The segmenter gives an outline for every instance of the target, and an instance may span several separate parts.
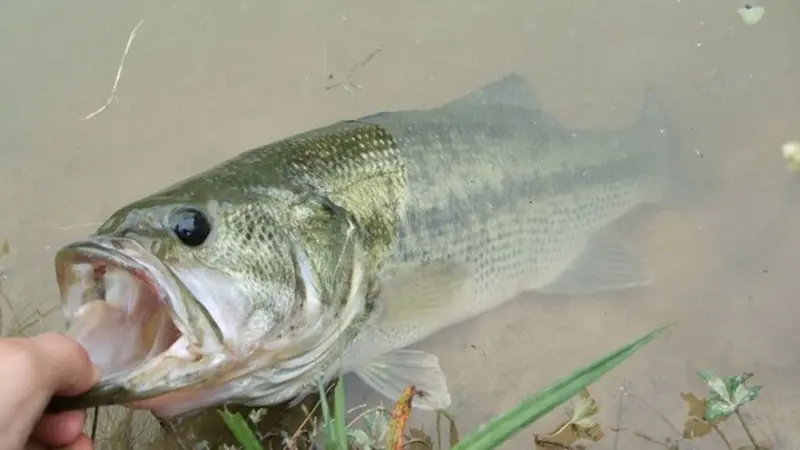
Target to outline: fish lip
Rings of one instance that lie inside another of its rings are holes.
[[[191,299],[184,299],[181,292],[188,292],[179,288],[180,282],[162,262],[135,240],[123,237],[94,236],[87,239],[75,242],[62,247],[55,256],[55,265],[58,284],[64,304],[64,313],[68,320],[72,319],[79,308],[87,301],[95,299],[86,297],[86,291],[80,298],[68,291],[75,286],[72,269],[75,264],[89,264],[96,268],[117,268],[133,274],[137,281],[151,289],[158,299],[168,307],[171,319],[182,334],[186,334],[188,327],[187,319],[179,314],[178,302]],[[97,273],[89,276],[98,277]],[[88,280],[78,280],[82,283]]]
[[[88,302],[99,299],[91,289],[99,284],[98,280],[109,270],[121,270],[131,275],[140,288],[148,289],[143,295],[152,297],[149,301],[157,301],[165,306],[173,326],[179,334],[179,341],[185,341],[191,348],[189,359],[198,359],[202,354],[214,353],[223,347],[223,337],[219,326],[202,304],[196,299],[170,267],[136,240],[128,237],[95,235],[62,247],[55,256],[55,267],[65,316],[70,324],[82,306]],[[122,374],[110,374],[101,380],[101,384],[122,383],[126,377]],[[137,373],[157,356],[152,355],[130,369]],[[85,270],[90,267],[92,272],[82,273],[77,269],[82,263]],[[174,348],[169,346],[168,353]]]
[[[208,373],[229,362],[229,356],[224,351],[223,338],[218,324],[169,266],[135,239],[118,236],[93,235],[86,239],[63,246],[55,255],[55,269],[62,300],[63,312],[70,326],[80,313],[81,307],[91,301],[108,300],[105,296],[98,298],[92,290],[101,284],[105,295],[106,273],[102,270],[121,270],[131,275],[138,287],[133,307],[142,300],[140,296],[150,296],[150,301],[159,301],[164,306],[178,337],[163,351],[152,353],[123,367],[112,366],[88,392],[77,396],[53,398],[47,410],[53,412],[116,404],[129,405],[133,402],[154,398],[168,392],[203,383]],[[140,291],[144,286],[150,291]],[[120,306],[113,301],[112,306]]]

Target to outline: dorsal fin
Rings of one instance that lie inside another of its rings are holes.
[[[476,106],[495,105],[509,106],[533,111],[537,111],[541,110],[540,103],[531,89],[523,76],[515,72],[507,75],[476,90],[462,97],[447,103],[444,107],[454,107],[470,105]]]

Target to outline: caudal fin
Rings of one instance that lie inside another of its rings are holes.
[[[654,88],[649,86],[645,94],[638,116],[623,139],[627,141],[624,145],[629,148],[636,148],[652,157],[646,159],[645,170],[651,174],[651,183],[648,183],[646,196],[648,201],[663,207],[675,207],[686,203],[696,192],[698,186],[689,176],[685,166],[689,160],[688,155],[668,112],[660,100]]]

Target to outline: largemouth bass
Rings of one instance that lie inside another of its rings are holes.
[[[54,261],[70,333],[85,346],[104,376],[85,396],[54,399],[50,411],[123,403],[168,417],[223,403],[270,405],[302,397],[341,373],[353,372],[373,388],[393,400],[409,384],[424,393],[414,406],[431,409],[448,407],[451,398],[437,356],[407,347],[442,329],[497,307],[526,291],[577,294],[649,284],[654,277],[615,228],[616,221],[641,205],[660,203],[672,182],[676,142],[655,102],[648,95],[638,119],[623,131],[567,130],[542,110],[524,79],[514,73],[437,109],[381,113],[355,120],[347,120],[254,149],[118,210],[92,236],[61,248]]]

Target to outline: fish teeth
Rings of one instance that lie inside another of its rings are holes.
[[[65,315],[68,320],[73,320],[78,309],[86,302],[94,299],[92,286],[94,285],[94,269],[91,264],[84,263],[72,265],[69,269],[70,272],[63,281],[60,286],[62,293],[64,304],[64,311]]]

